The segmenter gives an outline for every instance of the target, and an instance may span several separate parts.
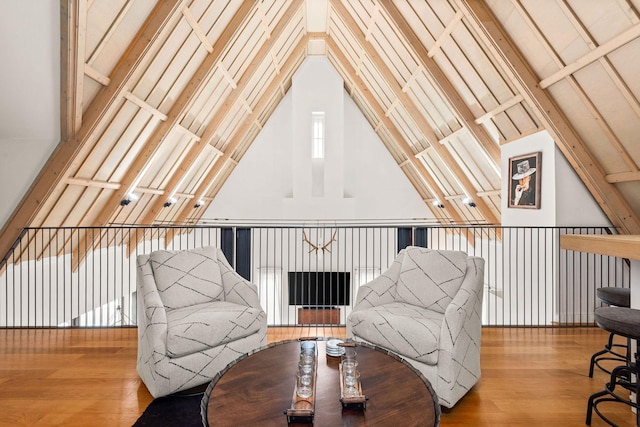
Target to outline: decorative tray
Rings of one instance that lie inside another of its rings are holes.
[[[293,392],[291,407],[285,410],[284,413],[286,415],[288,423],[313,423],[314,418],[317,372],[317,353],[316,351],[313,367],[311,390],[311,396],[305,398],[298,396],[298,385],[296,380]],[[302,341],[306,339],[299,339]]]
[[[345,388],[343,378],[344,378],[343,373],[342,365],[339,366],[340,380],[340,401],[342,404],[343,408],[360,408],[366,411],[366,401],[368,400],[367,396],[363,393],[362,385],[360,380],[357,381],[355,385],[356,393],[350,393],[347,395],[345,395]]]

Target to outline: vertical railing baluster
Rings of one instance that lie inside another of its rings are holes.
[[[297,325],[297,307],[288,305],[288,271],[349,273],[351,278],[350,290],[331,288],[331,293],[339,292],[341,298],[348,297],[350,305],[341,311],[340,323],[344,323],[355,301],[360,283],[384,272],[395,260],[399,227],[410,229],[415,239],[417,227],[427,230],[425,243],[432,249],[462,250],[485,259],[483,324],[490,326],[578,326],[593,325],[593,311],[599,304],[595,291],[602,286],[629,286],[629,266],[625,259],[567,251],[559,247],[559,238],[565,234],[603,234],[606,227],[508,227],[465,225],[432,226],[417,223],[369,224],[315,223],[297,225],[280,224],[251,226],[251,277],[258,285],[271,325]],[[26,229],[5,259],[0,297],[4,312],[0,319],[0,327],[51,327],[124,326],[137,323],[134,294],[136,290],[136,257],[160,248],[185,249],[208,245],[220,247],[220,224],[201,226],[133,226],[73,228],[59,227]],[[303,231],[318,248],[318,254],[302,241]],[[323,252],[321,248],[335,233],[337,241]],[[169,231],[175,236],[168,246],[163,241]],[[124,242],[141,242],[137,247],[128,249]],[[247,228],[247,224],[223,224],[235,228]],[[320,298],[322,291],[317,288],[315,296]]]

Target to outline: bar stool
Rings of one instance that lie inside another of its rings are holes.
[[[626,344],[614,344],[613,341],[615,334],[610,332],[607,344],[605,344],[604,349],[593,354],[591,358],[589,373],[589,377],[593,378],[594,366],[596,366],[606,373],[610,374],[611,372],[600,364],[601,361],[606,360],[624,363],[630,359],[629,339]],[[623,307],[627,308],[630,307],[630,288],[606,287],[596,289],[596,296],[605,304],[610,306]],[[621,354],[617,348],[623,349],[625,354]]]
[[[637,350],[632,361],[628,361],[623,365],[615,367],[611,372],[610,380],[602,391],[594,393],[589,397],[586,420],[586,425],[591,425],[592,414],[594,410],[598,416],[610,425],[616,425],[599,411],[598,404],[606,401],[623,403],[636,409],[636,424],[640,427],[640,404],[620,395],[620,391],[625,392],[634,392],[636,397],[640,396],[640,384],[638,378],[640,363],[640,355]],[[620,307],[600,307],[595,310],[595,320],[599,327],[607,331],[636,341],[636,345],[640,340],[640,310]]]

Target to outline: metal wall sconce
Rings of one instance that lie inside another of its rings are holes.
[[[436,207],[441,209],[445,207],[444,206],[439,200],[434,200],[432,204]]]
[[[473,208],[477,206],[476,205],[471,198],[468,197],[463,200],[463,203],[468,206]]]

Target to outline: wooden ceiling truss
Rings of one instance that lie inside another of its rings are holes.
[[[546,129],[614,226],[622,233],[640,233],[640,143],[640,85],[636,76],[640,65],[640,0],[603,0],[599,2],[503,0],[260,0],[169,0],[146,2],[131,0],[70,0],[61,2],[61,83],[62,140],[2,231],[0,250],[6,254],[25,227],[53,226],[88,227],[115,224],[197,224],[291,86],[293,76],[308,55],[324,54],[344,81],[345,89],[435,217],[443,224],[499,224],[503,206],[500,146]],[[57,239],[77,239],[76,248],[89,248],[106,237],[79,231]],[[145,236],[119,243],[132,252]],[[308,15],[310,10],[326,10],[326,23]]]

